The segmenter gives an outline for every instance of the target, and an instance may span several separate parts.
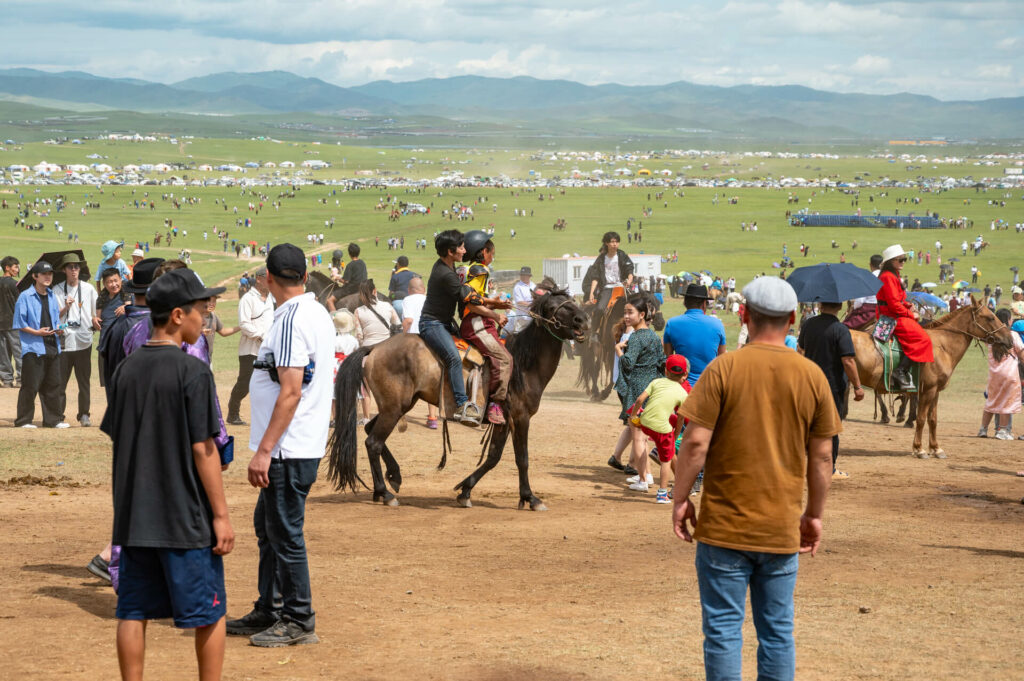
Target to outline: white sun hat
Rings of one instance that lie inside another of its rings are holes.
[[[900,244],[895,244],[885,249],[882,254],[882,258],[883,264],[890,260],[907,254],[906,253]]]

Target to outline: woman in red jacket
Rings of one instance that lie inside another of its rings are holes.
[[[912,362],[934,362],[931,339],[918,322],[919,315],[906,301],[906,294],[902,285],[901,270],[908,259],[901,245],[894,245],[885,249],[882,255],[883,261],[879,277],[883,285],[876,295],[877,301],[877,317],[886,316],[896,319],[895,335],[903,350],[901,361],[893,371],[891,376],[894,388],[908,390],[913,388],[910,376]]]

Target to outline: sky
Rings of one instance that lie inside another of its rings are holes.
[[[56,71],[77,70],[108,77],[136,78],[167,83],[218,72],[284,70],[347,87],[377,80],[404,81],[465,75],[573,80],[581,83],[660,84],[682,80],[708,85],[802,85],[822,90],[879,94],[910,92],[950,100],[1024,96],[1024,3],[1019,0],[907,1],[845,0],[549,0],[389,0],[89,0],[3,0],[5,37],[0,43],[0,65]]]

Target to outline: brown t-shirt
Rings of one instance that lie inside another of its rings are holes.
[[[714,430],[705,463],[705,479],[695,538],[702,542],[731,549],[775,553],[796,553],[800,546],[799,525],[810,437],[831,437],[843,430],[825,375],[816,364],[787,347],[755,343],[717,358],[708,366],[679,411],[692,422]]]

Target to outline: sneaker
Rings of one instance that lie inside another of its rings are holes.
[[[656,503],[663,504],[668,504],[672,502],[669,498],[668,491],[665,489],[659,489],[657,492]]]
[[[109,562],[105,560],[99,555],[97,553],[86,567],[89,572],[97,577],[111,583],[111,576],[109,570]]]
[[[487,412],[487,419],[489,423],[497,425],[503,425],[506,421],[501,406],[493,402],[489,406]]]
[[[70,428],[70,425],[66,422],[61,421],[63,422],[58,423],[53,426],[53,428],[58,429],[63,429]]]
[[[432,429],[434,430],[438,429],[438,423],[437,419],[427,419],[426,426],[428,429]]]
[[[625,475],[630,476],[634,476],[638,474],[638,471],[630,465],[626,464],[622,470]]]
[[[649,456],[650,460],[656,464],[660,465],[660,461],[658,453],[656,447],[650,451]]]
[[[617,460],[613,455],[608,459],[607,463],[609,466],[617,470],[621,471],[625,468],[621,461]]]
[[[839,470],[835,470],[832,475],[832,480],[839,479],[845,479],[850,477],[848,473]]]
[[[978,438],[986,438],[988,437],[987,432],[987,428],[980,428],[977,435]]]
[[[226,633],[229,635],[241,635],[250,636],[264,632],[275,625],[279,622],[279,617],[256,608],[255,608],[250,612],[239,619],[229,620],[226,623]]]
[[[1011,433],[1006,429],[997,429],[995,434],[995,438],[1001,440],[1012,440],[1014,439]]]
[[[88,415],[83,415],[79,420],[81,427],[90,427],[91,423],[90,419]]]
[[[643,483],[639,482],[634,482],[628,486],[630,490],[646,492],[650,489],[649,488],[648,483],[644,482]]]
[[[292,645],[311,644],[319,643],[319,639],[314,630],[307,631],[294,622],[279,621],[267,629],[250,637],[250,642],[253,646],[264,647],[283,647]]]
[[[227,425],[240,426],[249,425],[238,416],[233,417],[229,417],[226,421]]]
[[[26,423],[18,427],[25,429],[35,429],[38,427],[34,424],[30,423]]]
[[[693,486],[690,491],[690,496],[695,496],[701,493],[702,485],[702,481],[699,479],[694,482]]]
[[[639,482],[639,474],[626,478],[627,483],[634,483]],[[649,473],[646,475],[646,479],[645,481],[647,485],[653,484],[653,475]]]

